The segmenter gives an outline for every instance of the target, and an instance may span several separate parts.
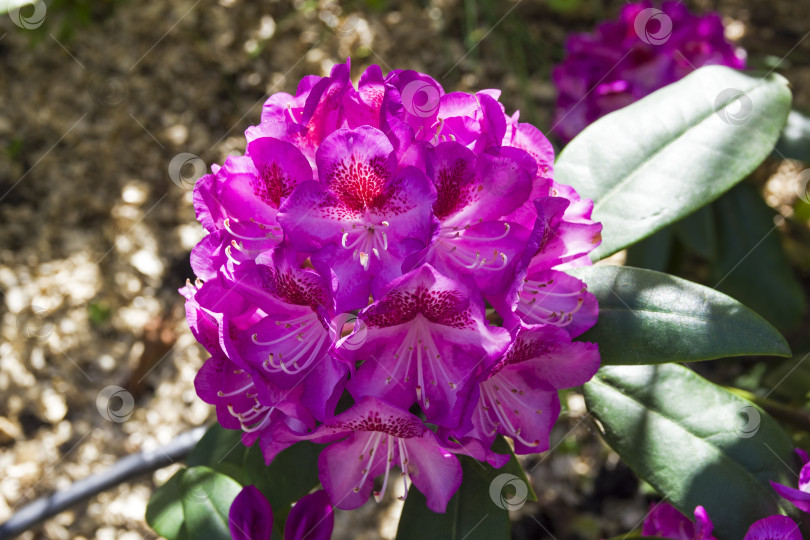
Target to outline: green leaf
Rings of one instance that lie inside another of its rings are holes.
[[[203,465],[233,478],[245,486],[250,478],[245,472],[243,466],[244,458],[247,448],[242,444],[241,439],[243,432],[239,430],[228,430],[216,423],[211,426],[189,454],[186,459],[187,466],[191,467]]]
[[[657,232],[651,236],[633,245],[628,248],[626,263],[628,266],[632,266],[659,271],[666,271],[670,260],[673,243],[673,233],[672,228],[668,227]]]
[[[508,442],[502,435],[499,434],[492,446],[492,450],[501,454],[510,454],[510,460],[501,468],[497,470],[498,474],[509,473],[515,476],[523,482],[528,488],[527,500],[535,502],[538,500],[531,483]]]
[[[696,361],[743,355],[763,355],[790,356],[790,349],[781,334],[761,317],[737,301],[712,289],[667,274],[635,268],[605,265],[572,269],[570,273],[585,281],[589,289],[597,298],[599,305],[599,316],[597,324],[582,336],[582,340],[598,343],[603,364],[619,364],[630,365]]]
[[[671,364],[658,366],[604,366],[585,387],[586,402],[590,411],[601,424],[605,440],[636,473],[639,477],[648,482],[685,515],[691,515],[697,505],[704,505],[715,526],[715,534],[722,540],[736,540],[743,537],[753,521],[780,512],[779,499],[769,484],[769,480],[790,484],[797,476],[786,464],[796,464],[791,440],[766,413],[749,402],[709,382],[683,366]]]
[[[252,483],[267,497],[274,512],[274,528],[278,527],[281,531],[292,504],[307,494],[319,483],[317,461],[323,446],[306,441],[298,443],[280,452],[269,466],[265,465],[264,459],[258,445],[251,447],[245,455],[243,470]]]
[[[227,540],[231,538],[228,523],[228,515],[231,504],[243,487],[230,477],[204,466],[199,466],[185,470],[181,478],[182,501],[183,511],[185,518],[185,525],[190,537],[196,540]]]
[[[517,489],[529,488],[519,477],[494,468],[489,465],[465,456],[459,456],[463,471],[463,483],[449,502],[445,514],[436,513],[427,508],[425,496],[415,487],[411,486],[400,518],[396,540],[509,540],[510,536],[509,512],[504,507],[519,504]],[[490,487],[497,478],[501,487],[506,487],[494,498],[490,496]],[[514,489],[511,500],[508,494],[510,488]],[[499,479],[504,473],[508,476]]]
[[[181,478],[186,469],[182,469],[175,474],[152,494],[146,508],[146,521],[156,533],[170,540],[185,538],[183,529],[184,517],[182,502]]]
[[[678,237],[685,246],[703,258],[709,260],[713,260],[715,256],[717,247],[716,233],[714,223],[713,209],[712,205],[708,205],[701,208],[694,213],[687,216],[676,224],[676,229]]]
[[[594,260],[603,258],[624,248],[676,221],[715,199],[745,177],[769,155],[785,122],[792,101],[785,78],[775,74],[760,77],[717,66],[699,68],[687,77],[593,123],[564,148],[555,166],[555,181],[573,186],[582,197],[594,200],[593,218],[603,223],[603,242],[593,253]],[[729,99],[734,95],[743,95],[737,99]]]
[[[777,327],[785,331],[793,330],[800,322],[805,308],[803,291],[794,274],[782,248],[779,231],[774,223],[775,212],[762,200],[753,186],[740,185],[719,200],[716,205],[716,214],[718,237],[718,253],[716,262],[712,266],[711,280],[717,288],[736,298],[759,313]]]

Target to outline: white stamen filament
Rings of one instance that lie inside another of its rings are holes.
[[[229,260],[233,263],[240,266],[241,262],[237,260],[233,257],[233,256],[231,252],[231,247],[229,244],[225,249],[226,255]]]
[[[233,229],[231,222],[231,218],[226,218],[223,223],[224,226],[227,232],[233,236],[242,240],[253,241],[261,241],[274,238],[273,233],[269,232],[266,233],[262,236],[257,237],[251,236],[247,236],[242,234],[236,233]],[[263,226],[260,224],[256,223],[262,230],[267,230],[267,227]],[[233,219],[234,224],[239,224],[239,220]]]
[[[381,502],[383,494],[385,493],[388,481],[390,470],[394,456],[394,444],[393,437],[389,434],[387,434],[386,445],[387,447],[384,480],[380,491],[374,491],[374,497],[377,503]]]
[[[253,387],[253,382],[249,381],[246,386],[226,393],[222,391],[217,391],[217,397],[228,397],[232,396],[246,392],[249,388]]]
[[[508,416],[505,407],[509,405],[512,401],[517,402],[517,406],[526,409],[531,409],[511,392],[505,391],[500,391],[506,381],[497,376],[481,384],[482,395],[489,404],[488,410],[493,410],[499,421],[493,423],[496,427],[500,425],[504,427],[507,435],[527,446],[535,446],[539,445],[539,441],[529,441],[521,436],[521,428],[515,428]],[[499,389],[498,384],[502,385]],[[518,410],[513,407],[513,410]]]
[[[314,314],[310,314],[302,318],[308,321],[305,325],[302,323],[300,327],[295,330],[285,333],[280,338],[265,342],[258,339],[258,334],[254,333],[251,337],[253,343],[260,346],[267,346],[274,345],[281,342],[296,336],[301,333],[304,329],[308,328],[316,322],[318,322]],[[296,319],[294,322],[286,324],[296,324],[301,319]]]
[[[541,285],[533,286],[525,286],[520,295],[520,306],[524,313],[524,317],[547,324],[551,324],[555,326],[562,327],[569,325],[572,322],[574,314],[578,312],[582,307],[584,303],[584,290],[568,293],[551,293],[544,290],[540,289]],[[578,296],[576,306],[568,311],[553,311],[541,306],[538,302],[537,293],[544,296],[565,297],[569,297]]]
[[[459,244],[455,240],[468,240],[480,243],[499,241],[506,237],[509,233],[511,228],[508,223],[504,223],[505,232],[497,237],[478,237],[462,236],[461,232],[470,227],[444,227],[441,232],[439,240],[443,248],[444,255],[452,259],[461,266],[470,270],[496,271],[504,269],[508,263],[508,258],[506,254],[494,248],[492,258],[483,257],[478,249],[474,251],[466,244]]]
[[[364,270],[368,271],[370,264],[370,254],[374,254],[381,261],[381,256],[380,251],[387,251],[388,247],[388,242],[385,230],[389,225],[388,221],[384,221],[375,225],[353,225],[352,230],[344,232],[341,239],[341,246],[348,250],[353,250],[352,258],[359,261]],[[358,232],[358,236],[350,242],[349,239],[350,235]]]
[[[399,452],[401,473],[404,485],[404,493],[399,499],[404,501],[407,496],[409,488],[408,482],[409,478],[408,467],[408,458],[407,449],[403,439],[397,438]]]
[[[372,448],[369,452],[369,460],[362,472],[363,472],[363,475],[358,483],[353,489],[355,493],[359,492],[368,477],[373,464],[374,457],[384,434],[381,432],[374,432],[368,439],[373,441],[371,444]]]

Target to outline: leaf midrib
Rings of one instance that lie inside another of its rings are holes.
[[[712,106],[712,110],[701,116],[699,120],[680,132],[666,143],[645,158],[631,169],[629,173],[624,176],[624,179],[619,182],[606,191],[602,197],[594,201],[594,213],[621,188],[633,179],[639,170],[641,169],[663,152],[676,141],[681,138],[690,131],[700,126],[708,119],[719,111],[725,109],[725,106],[715,110]],[[767,86],[770,83],[764,82],[764,78],[759,80],[760,84],[754,86],[745,94],[751,94],[760,89]]]

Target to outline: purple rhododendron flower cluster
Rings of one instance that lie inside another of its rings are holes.
[[[711,13],[701,17],[690,13],[685,5],[677,1],[664,2],[658,10],[650,1],[623,6],[618,20],[600,23],[593,33],[573,34],[566,41],[567,57],[553,70],[553,80],[559,92],[552,131],[565,141],[569,141],[592,122],[686,76],[697,68],[708,65],[723,65],[738,69],[745,68],[746,54],[725,39],[722,21],[718,14]]]
[[[384,76],[378,66],[368,67],[354,87],[349,62],[335,66],[328,77],[305,76],[294,95],[276,93],[265,102],[260,125],[248,128],[246,155],[231,158],[198,181],[194,194],[195,212],[208,233],[190,256],[198,281],[183,288],[190,329],[211,355],[194,381],[199,397],[215,406],[221,426],[244,430],[243,443],[259,443],[268,464],[282,450],[303,439],[326,445],[319,457],[320,480],[333,506],[353,510],[368,501],[376,477],[384,477],[378,500],[388,485],[393,466],[399,468],[406,492],[411,483],[425,494],[429,508],[441,513],[463,479],[457,453],[502,466],[510,457],[490,450],[499,433],[513,439],[516,453],[537,453],[549,448],[549,433],[561,410],[557,390],[582,384],[595,374],[600,360],[596,345],[572,340],[595,323],[598,306],[583,282],[563,272],[564,268],[590,264],[587,254],[601,241],[601,225],[591,219],[592,203],[552,179],[553,147],[538,129],[506,114],[497,90],[447,94],[431,76],[397,69]]]

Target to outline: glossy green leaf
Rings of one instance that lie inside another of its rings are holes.
[[[716,203],[716,214],[718,237],[718,248],[717,259],[712,266],[711,282],[720,290],[736,298],[784,331],[793,330],[799,323],[805,310],[804,295],[783,250],[778,229],[774,221],[776,214],[760,197],[752,185],[739,185]]]
[[[413,486],[409,490],[397,531],[397,540],[509,540],[510,535],[509,513],[506,508],[510,505],[520,506],[518,490],[525,490],[528,494],[528,487],[519,477],[464,456],[460,456],[463,472],[463,483],[450,501],[444,514],[435,513],[427,508],[425,496]],[[490,494],[490,487],[496,480],[503,489],[493,497]]]
[[[711,66],[698,69],[687,77],[593,123],[564,148],[555,166],[555,181],[573,186],[581,196],[594,200],[593,219],[603,222],[602,243],[591,256],[596,260],[616,252],[676,221],[715,199],[745,177],[770,154],[790,110],[791,96],[784,78],[774,73],[764,77],[738,72],[726,67]]]
[[[205,466],[197,466],[185,470],[181,478],[180,484],[182,492],[182,503],[185,520],[185,525],[190,537],[196,540],[227,540],[231,538],[228,525],[228,516],[231,504],[243,487],[230,477]]]
[[[593,266],[574,269],[569,272],[585,281],[590,292],[596,295],[599,305],[599,316],[597,324],[582,336],[582,340],[598,343],[603,364],[649,364],[696,361],[743,355],[763,355],[790,356],[790,350],[785,340],[777,330],[761,317],[737,301],[722,293],[671,275],[631,267],[609,266]]]
[[[227,430],[215,422],[206,432],[186,458],[186,464],[190,467],[203,465],[230,476],[244,486],[250,479],[246,474],[243,467],[244,458],[247,448],[242,444],[241,439],[243,432],[238,430]]]
[[[715,526],[715,535],[722,540],[739,540],[753,521],[780,512],[779,499],[769,484],[769,480],[790,484],[798,473],[787,466],[798,468],[791,440],[766,413],[749,402],[709,382],[683,366],[670,364],[658,366],[608,366],[601,369],[593,380],[585,385],[585,396],[588,409],[601,424],[605,440],[636,473],[639,477],[648,482],[685,515],[691,515],[696,505],[704,505]]]
[[[146,508],[146,521],[155,532],[169,540],[176,540],[185,538],[183,529],[184,517],[182,502],[181,478],[186,469],[182,469],[175,474],[152,494]]]

